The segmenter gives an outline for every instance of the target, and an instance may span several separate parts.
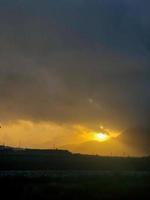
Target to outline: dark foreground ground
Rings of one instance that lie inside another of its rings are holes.
[[[72,171],[67,171],[10,171],[0,172],[0,192],[1,196],[5,197],[4,199],[12,199],[26,200],[35,199],[48,200],[52,199],[53,200],[57,199],[61,200],[65,199],[72,200],[88,199],[95,200],[134,200],[132,199],[141,200],[150,199],[150,172],[132,172],[127,171],[123,172],[101,171]]]
[[[48,200],[101,200],[150,200],[150,157],[137,158],[109,157],[93,156],[87,155],[73,154],[67,151],[53,150],[26,150],[7,148],[3,148],[0,152],[0,195],[1,199],[29,200],[33,199]]]

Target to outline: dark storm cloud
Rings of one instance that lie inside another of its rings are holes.
[[[41,1],[29,0],[24,1],[6,0],[0,2],[0,77],[0,115],[1,119],[10,120],[16,118],[38,120],[46,120],[69,123],[70,122],[98,123],[101,121],[106,121],[123,125],[130,125],[130,123],[148,122],[148,118],[150,107],[149,102],[150,98],[149,93],[149,76],[150,72],[149,65],[149,59],[150,41],[149,36],[150,30],[148,1],[137,1],[136,6],[134,1],[128,1],[94,0],[90,1],[78,0]]]

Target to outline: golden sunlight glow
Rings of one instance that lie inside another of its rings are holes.
[[[98,129],[93,130],[93,128],[87,128],[87,126],[83,126],[79,124],[75,124],[63,125],[50,122],[38,122],[19,120],[17,121],[12,121],[2,124],[0,130],[0,145],[28,148],[53,149],[53,148],[66,149],[72,152],[78,153],[91,154],[110,155],[110,151],[114,155],[120,156],[124,151],[128,155],[136,155],[134,156],[140,155],[141,152],[137,150],[132,147],[130,147],[125,144],[121,140],[117,140],[117,137],[123,133],[123,131],[117,132],[110,129],[107,129],[102,126]],[[109,143],[106,142],[109,141]]]
[[[105,133],[101,133],[103,132],[99,133],[96,133],[95,135],[95,139],[102,142],[105,141],[107,141],[109,139],[109,135]]]

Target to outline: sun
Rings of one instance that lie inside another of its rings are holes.
[[[109,135],[105,133],[99,132],[101,133],[96,133],[95,136],[95,140],[103,142],[108,140],[109,139]]]

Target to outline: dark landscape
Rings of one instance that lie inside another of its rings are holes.
[[[86,199],[93,199],[97,200],[100,199],[104,200],[113,199],[115,200],[120,199],[145,199],[150,197],[150,157],[137,158],[127,157],[106,157],[90,155],[72,154],[71,152],[63,150],[45,150],[23,149],[18,149],[7,147],[0,151],[0,187],[1,193],[5,198],[26,199]]]

